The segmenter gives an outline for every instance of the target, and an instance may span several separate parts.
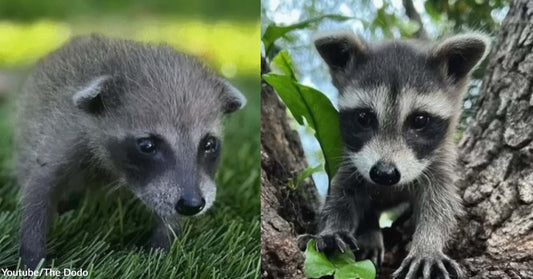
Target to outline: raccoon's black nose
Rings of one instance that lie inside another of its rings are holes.
[[[196,197],[187,199],[183,198],[180,198],[175,207],[176,210],[179,214],[189,216],[194,215],[198,213],[204,208],[205,204],[205,199],[200,197]]]
[[[370,173],[370,178],[376,183],[382,185],[393,185],[399,182],[401,177],[400,173],[397,169],[393,163],[378,162],[371,168]]]

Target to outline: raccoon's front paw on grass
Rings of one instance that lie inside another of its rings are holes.
[[[33,270],[37,267],[41,260],[45,259],[45,251],[46,250],[41,247],[29,247],[26,245],[22,244],[20,250],[21,263],[21,267],[25,267],[30,269]]]
[[[445,255],[441,252],[437,252],[439,253],[427,255],[412,255],[407,257],[402,263],[400,267],[393,275],[393,279],[416,279],[420,278],[427,279],[463,279],[464,277],[461,267],[456,262]]]
[[[342,232],[334,232],[336,233],[331,233],[316,235],[306,234],[298,237],[298,245],[301,250],[305,250],[306,245],[309,240],[314,239],[315,241],[315,249],[327,255],[331,255],[338,251],[343,253],[348,249],[355,251],[359,249],[357,244],[357,240],[350,233]]]
[[[149,251],[152,250],[156,251],[157,250],[167,253],[170,249],[172,243],[168,237],[163,236],[155,234],[154,234],[146,245],[146,249]]]

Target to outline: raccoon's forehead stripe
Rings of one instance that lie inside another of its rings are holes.
[[[369,90],[358,89],[358,88],[352,86],[347,88],[339,97],[338,101],[338,105],[340,110],[346,110],[358,108],[369,108],[375,111],[379,119],[380,118],[384,117],[387,109],[387,103],[389,103],[389,91],[390,91],[387,87],[383,86],[376,87],[375,89]]]
[[[340,110],[358,108],[371,107],[374,102],[375,97],[369,91],[360,89],[353,87],[349,87],[342,93],[341,93],[338,99],[338,105]]]
[[[433,115],[441,117],[445,119],[450,118],[454,113],[454,105],[449,98],[445,94],[447,93],[440,91],[430,92],[423,94],[419,93],[411,89],[407,88],[403,90],[399,99],[400,105],[401,119],[405,119],[410,113],[418,111],[419,112],[426,112]]]

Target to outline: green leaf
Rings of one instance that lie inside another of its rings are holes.
[[[335,272],[334,279],[374,279],[376,275],[376,271],[373,264],[369,259],[364,261],[356,262],[357,263],[342,266]]]
[[[308,167],[301,172],[298,176],[295,183],[294,188],[295,189],[297,189],[305,179],[310,177],[313,174],[321,170],[323,166],[321,165],[317,165],[319,166],[312,167]]]
[[[348,250],[344,253],[337,253],[336,255],[329,259],[321,253],[316,251],[315,246],[315,240],[311,239],[307,244],[307,248],[305,252],[304,273],[305,276],[311,278],[319,278],[328,275],[334,275],[334,279],[374,279],[376,275],[376,271],[372,262],[368,260],[357,262],[356,263],[354,255],[351,250]]]
[[[327,14],[300,22],[298,23],[286,26],[280,26],[273,24],[268,25],[263,35],[261,40],[262,40],[265,48],[265,52],[268,53],[271,47],[277,39],[284,36],[287,33],[297,29],[302,29],[307,28],[314,24],[319,22],[327,18],[336,21],[345,21],[353,18],[339,15]]]
[[[439,22],[441,19],[441,15],[435,6],[431,1],[426,1],[424,5],[426,13],[428,14],[433,22]]]
[[[307,248],[305,252],[304,273],[305,276],[311,278],[319,278],[323,276],[329,275],[333,275],[335,271],[335,266],[328,260],[326,256],[318,252],[315,248],[315,244],[314,240],[310,240],[307,244]]]
[[[402,22],[401,21],[399,25],[400,33],[402,36],[403,37],[411,37],[420,29],[420,25],[415,21],[411,20],[408,21]]]
[[[301,125],[305,125],[304,118],[307,122],[308,126],[314,130],[325,160],[325,170],[328,175],[330,181],[338,170],[339,160],[342,154],[342,143],[340,133],[338,113],[331,103],[328,97],[318,90],[303,85],[299,83],[298,84],[291,57],[285,49],[279,53],[272,61],[272,66],[280,71],[283,75],[276,74],[272,73],[263,75],[264,80],[273,87],[291,112],[296,121]]]
[[[297,79],[292,62],[292,61],[289,54],[287,50],[282,50],[284,51],[280,51],[272,61],[271,65],[277,70],[278,70],[283,74],[287,76],[290,76],[293,80],[297,80]]]
[[[298,83],[292,77],[284,75],[271,73],[263,75],[263,79],[274,88],[285,104],[291,112],[297,122],[301,125],[305,125],[304,118],[308,125],[315,131],[315,135],[323,152],[325,160],[325,169],[330,181],[338,170],[339,160],[342,154],[342,144],[339,125],[339,118],[338,113],[326,95],[315,89]]]
[[[342,267],[346,265],[354,264],[356,263],[354,254],[353,253],[351,249],[346,249],[344,253],[338,252],[332,257],[330,259],[331,262],[338,268]]]

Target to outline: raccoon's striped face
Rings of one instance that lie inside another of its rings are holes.
[[[427,42],[417,43],[402,41],[395,41],[371,46],[353,34],[345,33],[324,35],[315,41],[316,48],[329,67],[334,85],[339,89],[340,126],[348,159],[365,179],[378,185],[395,185],[408,183],[418,178],[431,163],[437,150],[449,139],[459,112],[461,99],[471,71],[485,55],[489,39],[480,34],[469,34],[452,37],[434,45]]]
[[[240,92],[228,82],[217,77],[212,77],[203,72],[196,75],[183,69],[189,84],[175,84],[171,86],[171,81],[180,81],[180,77],[152,81],[151,85],[142,84],[118,74],[113,76],[107,75],[96,78],[78,91],[74,93],[72,101],[82,112],[92,116],[95,123],[99,124],[91,135],[91,145],[98,158],[114,172],[118,180],[126,184],[139,198],[159,215],[165,221],[174,216],[195,216],[203,213],[213,205],[216,195],[215,174],[221,152],[222,122],[223,116],[242,108],[246,101]],[[161,85],[156,87],[158,81]]]
[[[138,196],[162,218],[166,218],[177,214],[181,216],[193,216],[203,213],[213,205],[216,193],[214,178],[221,152],[221,136],[219,132],[186,133],[170,132],[166,129],[156,129],[151,133],[134,132],[120,138],[113,138],[108,140],[107,149],[114,166],[123,174],[130,189]]]
[[[442,92],[426,92],[422,93],[408,88],[393,93],[390,87],[381,86],[373,89],[363,89],[349,88],[339,97],[340,119],[340,125],[347,155],[350,162],[357,168],[358,172],[370,182],[381,185],[392,185],[409,183],[419,177],[431,161],[433,152],[442,144],[448,134],[456,103]]]

